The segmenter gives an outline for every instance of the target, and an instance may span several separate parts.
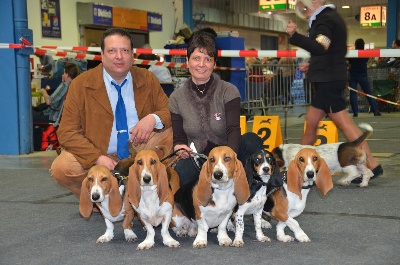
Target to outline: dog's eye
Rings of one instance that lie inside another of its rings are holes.
[[[211,157],[209,161],[212,163],[216,162],[215,161],[215,158],[213,157]]]
[[[224,161],[226,162],[230,162],[231,160],[231,158],[229,157],[224,157]]]
[[[107,181],[109,179],[106,177],[104,177],[100,180],[103,182]]]
[[[151,163],[150,161],[151,165],[153,165],[157,162],[156,161],[155,159],[151,159]]]
[[[317,155],[316,157],[315,155],[313,158],[313,161],[317,161],[318,159]]]
[[[304,157],[300,157],[299,160],[301,162],[305,162]]]
[[[137,163],[139,165],[143,165],[143,161],[142,160],[138,160]]]
[[[91,177],[89,177],[88,180],[89,182],[93,182],[93,178]]]
[[[259,157],[256,157],[254,160],[255,165],[256,164],[260,164],[261,160]]]

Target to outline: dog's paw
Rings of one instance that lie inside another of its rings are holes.
[[[180,247],[180,243],[177,241],[173,239],[168,241],[163,242],[164,244],[165,245],[171,248],[178,248]]]
[[[244,241],[242,239],[238,240],[240,239],[235,239],[232,244],[231,246],[238,247],[243,247],[244,245]]]
[[[368,187],[369,183],[364,181],[362,181],[358,186],[363,188],[364,187]]]
[[[294,238],[288,235],[280,235],[282,236],[278,236],[277,239],[278,241],[285,242],[290,242],[294,241]]]
[[[220,247],[221,246],[230,246],[232,244],[232,240],[228,237],[223,237],[219,239],[218,239]]]
[[[105,234],[101,236],[97,239],[96,243],[106,243],[111,241],[113,237],[114,236],[107,235]]]
[[[186,237],[188,235],[188,231],[184,230],[186,229],[180,228],[172,228],[173,231],[177,237]]]
[[[188,236],[191,237],[196,237],[197,235],[197,228],[190,228],[188,232]]]
[[[310,238],[304,233],[303,233],[299,235],[296,235],[296,239],[300,242],[311,242]]]
[[[138,238],[134,232],[132,230],[128,229],[124,229],[124,232],[126,241],[131,242],[133,242],[137,240]]]
[[[227,230],[235,233],[236,229],[234,224],[233,224],[230,220],[227,225]]]
[[[264,235],[260,236],[257,236],[257,240],[261,242],[271,242],[271,239],[268,237]]]
[[[338,180],[336,183],[337,185],[346,186],[350,185],[351,181],[350,181],[346,178],[345,178]]]
[[[207,241],[205,240],[195,240],[193,244],[193,248],[203,248],[207,247]]]
[[[139,250],[143,250],[152,248],[154,246],[154,242],[144,241],[141,243],[140,243],[136,249]]]
[[[266,229],[271,229],[272,227],[272,225],[267,221],[263,219],[261,219],[261,228]]]

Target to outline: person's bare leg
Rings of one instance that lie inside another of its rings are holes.
[[[328,115],[330,119],[334,122],[338,129],[342,131],[346,138],[350,142],[355,140],[362,135],[362,131],[354,122],[346,110],[341,111],[336,113],[329,113]],[[378,164],[372,155],[371,151],[366,140],[360,145],[366,153],[367,157],[367,167],[371,169],[371,170],[375,168]]]
[[[326,115],[324,111],[316,108],[312,106],[310,106],[307,112],[305,120],[306,122],[306,128],[302,137],[301,142],[302,145],[313,145],[317,138],[317,134],[316,136],[319,121]]]

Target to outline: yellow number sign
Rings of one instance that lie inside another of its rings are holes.
[[[247,132],[247,127],[246,116],[240,116],[240,125],[241,135],[242,135]]]
[[[320,121],[318,125],[317,134],[317,139],[315,143],[314,142],[314,146],[316,146],[329,143],[334,143],[338,142],[338,130],[335,124],[331,121]],[[304,130],[306,127],[306,121],[304,124]]]
[[[254,116],[253,129],[252,131],[258,135],[263,139],[264,148],[271,151],[276,147],[283,143],[281,130],[279,116]]]

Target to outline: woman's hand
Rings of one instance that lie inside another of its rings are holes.
[[[189,158],[189,152],[192,152],[192,149],[186,145],[182,144],[179,145],[179,144],[174,147],[174,153],[177,150],[182,149],[182,148],[186,150],[182,150],[178,151],[177,155],[182,159],[186,159]]]

